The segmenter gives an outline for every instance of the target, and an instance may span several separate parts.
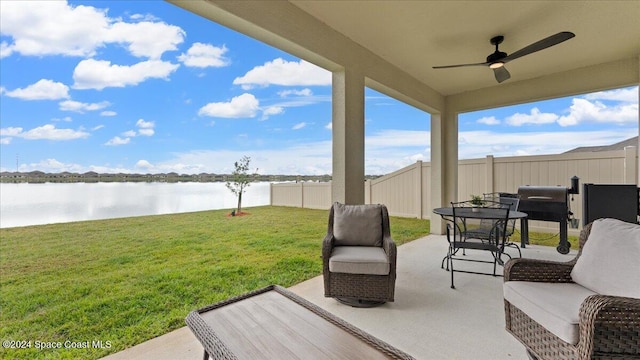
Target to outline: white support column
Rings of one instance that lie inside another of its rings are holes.
[[[431,116],[431,208],[450,206],[450,202],[457,200],[458,184],[458,118],[456,113],[444,111],[446,112]],[[445,233],[445,223],[439,216],[432,214],[430,226],[431,233],[437,234],[441,234]]]
[[[364,75],[349,69],[333,72],[332,83],[332,132],[333,136],[332,147],[333,151],[332,202],[338,201],[348,204],[365,204],[364,186]]]

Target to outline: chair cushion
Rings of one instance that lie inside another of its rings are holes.
[[[640,282],[638,278],[640,274],[640,231],[640,225],[629,223],[614,219],[597,219],[593,224],[587,241],[571,273],[573,281],[593,291],[603,295],[619,296],[636,298],[640,298]]]
[[[336,203],[334,205],[334,217],[333,232],[336,246],[382,246],[382,205],[347,205]]]
[[[504,298],[542,326],[566,342],[575,345],[579,339],[579,310],[582,303],[587,297],[596,293],[575,283],[552,283],[517,281],[510,281],[503,284]]]
[[[339,273],[378,275],[388,275],[390,267],[387,256],[382,247],[348,246],[338,246],[333,249],[329,262],[329,271]]]

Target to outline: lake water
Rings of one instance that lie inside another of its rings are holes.
[[[217,209],[234,209],[237,205],[237,197],[222,183],[192,183],[74,183],[14,184],[0,183],[0,228],[101,219],[199,211]],[[270,205],[270,184],[265,182],[251,184],[243,195],[242,207]]]

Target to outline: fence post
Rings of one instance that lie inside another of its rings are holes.
[[[486,176],[485,192],[488,193],[493,193],[495,188],[494,183],[494,159],[493,155],[487,155],[486,158],[486,162],[485,166]]]
[[[418,160],[415,165],[414,170],[412,170],[416,172],[416,196],[419,200],[417,202],[416,217],[421,220],[423,215],[422,210],[423,209],[422,202],[422,161]]]
[[[365,200],[365,204],[371,204],[372,202],[372,188],[371,183],[372,185],[372,180],[369,180],[365,179],[364,186]]]
[[[273,183],[270,183],[269,196],[269,202],[270,206],[273,206]]]
[[[624,148],[624,184],[638,184],[637,173],[638,170],[637,165],[637,148],[634,146],[628,146]]]
[[[300,182],[300,207],[303,208],[304,208],[304,182]]]

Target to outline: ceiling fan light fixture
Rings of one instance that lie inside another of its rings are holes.
[[[496,69],[500,68],[504,66],[504,62],[498,61],[490,64],[489,67],[492,69]]]

